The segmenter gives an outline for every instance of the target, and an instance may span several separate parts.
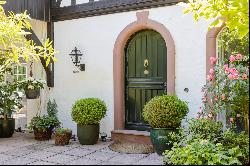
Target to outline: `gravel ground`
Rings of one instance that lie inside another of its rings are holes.
[[[15,133],[12,138],[0,138],[0,165],[163,165],[162,158],[155,153],[143,154],[129,154],[112,151],[109,147],[113,142],[107,139],[107,142],[103,142],[99,141],[96,145],[80,145],[78,141],[71,141],[69,145],[63,146],[54,146],[54,139],[47,141],[42,141],[42,142],[34,140],[33,134],[27,133]],[[130,148],[135,151],[141,150],[145,150],[145,149],[150,151],[150,147],[139,147],[137,148],[133,145],[129,147],[122,145],[122,146]]]

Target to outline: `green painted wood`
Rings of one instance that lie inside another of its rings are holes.
[[[143,107],[146,103],[154,97],[163,94],[165,89],[164,84],[167,80],[167,50],[166,45],[164,40],[159,33],[152,30],[143,30],[133,35],[129,41],[125,50],[126,54],[125,55],[126,64],[125,71],[126,75],[125,84],[126,85],[125,90],[126,120],[125,125],[126,129],[137,130],[149,130],[150,128],[148,124],[144,120],[142,116]],[[144,66],[144,60],[147,59],[149,63],[147,67]],[[148,70],[148,74],[143,73],[146,70]]]

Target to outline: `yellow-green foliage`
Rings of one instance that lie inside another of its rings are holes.
[[[184,13],[188,13],[192,12],[194,15],[194,19],[197,21],[200,17],[204,18],[208,20],[210,19],[214,19],[219,18],[214,22],[212,23],[210,27],[216,27],[221,26],[224,22],[230,31],[235,30],[238,34],[240,38],[242,38],[248,34],[249,30],[249,0],[188,0],[188,3],[179,3],[179,5],[186,7]]]
[[[164,96],[159,96],[155,97],[146,104],[143,111],[143,116],[145,120],[149,123],[151,127],[156,128],[176,128],[180,126],[181,124],[181,120],[185,117],[189,110],[186,102],[182,101],[175,96],[163,95]]]
[[[46,59],[46,65],[49,65],[51,58],[54,62],[56,60],[54,56],[56,52],[52,46],[52,41],[46,40],[43,46],[38,46],[31,40],[27,40],[24,36],[31,34],[26,31],[31,29],[31,26],[29,22],[30,18],[27,12],[16,14],[10,12],[6,15],[4,10],[2,6],[6,1],[0,1],[0,75],[4,73],[9,66],[13,63],[19,63],[20,58],[22,58],[26,61],[29,61],[29,59],[33,59],[38,61],[41,56]]]
[[[73,106],[72,111],[72,115],[73,121],[80,125],[88,125],[99,124],[99,123],[103,117],[104,118],[106,114],[107,108],[105,103],[99,99],[95,98],[88,98],[84,99],[81,99],[77,101],[76,102]]]

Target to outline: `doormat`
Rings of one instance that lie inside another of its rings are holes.
[[[128,143],[114,142],[116,143],[112,143],[109,147],[111,150],[122,153],[135,154],[143,154],[154,153],[154,150],[152,145],[149,145]]]

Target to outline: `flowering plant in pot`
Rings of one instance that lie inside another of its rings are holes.
[[[53,101],[49,100],[48,104],[47,105],[47,115],[38,115],[33,118],[32,119],[28,127],[29,129],[34,131],[34,135],[36,140],[42,141],[51,139],[52,132],[54,128],[58,127],[60,124],[60,122],[57,117],[57,111],[58,113],[57,106],[55,100]]]
[[[24,90],[26,95],[27,99],[35,99],[39,97],[40,95],[40,89],[44,88],[45,81],[43,80],[39,80],[32,77],[29,77],[28,79],[18,82],[19,86],[19,88]]]
[[[21,101],[21,95],[18,91],[17,93],[17,87],[16,83],[0,83],[0,116],[2,115],[2,118],[0,117],[0,138],[2,137],[7,138],[11,137],[13,135],[15,127],[15,119],[12,118],[12,114],[14,110],[19,109],[23,107]]]
[[[64,146],[62,145],[68,145],[69,143],[70,138],[71,140],[72,134],[72,130],[67,128],[56,128],[55,133],[55,145],[60,145]]]
[[[99,138],[100,127],[99,122],[100,124],[101,119],[105,117],[107,109],[106,104],[102,100],[95,98],[87,98],[85,99],[81,99],[77,101],[76,102],[73,106],[72,111],[72,118],[77,124],[77,134],[79,142],[83,145],[91,145],[96,144]]]
[[[209,73],[207,77],[208,82],[203,89],[204,95],[202,100],[204,105],[200,112],[209,112],[210,116],[214,116],[224,111],[227,117],[228,124],[232,127],[236,127],[236,129],[240,131],[243,129],[249,132],[248,122],[249,108],[249,67],[248,56],[244,56],[240,54],[231,55],[228,60],[224,60],[215,58],[216,57],[211,57],[210,61],[212,66]],[[239,120],[243,121],[242,126],[236,125]]]
[[[161,154],[167,149],[171,149],[172,145],[170,142],[171,141],[169,135],[172,132],[176,132],[179,130],[176,128],[180,127],[182,119],[185,117],[189,110],[186,102],[182,101],[175,96],[165,95],[161,95],[163,96],[157,96],[150,100],[145,106],[143,110],[143,116],[144,120],[148,122],[152,128],[150,132],[151,141],[152,141],[154,148],[159,155],[163,155]]]

